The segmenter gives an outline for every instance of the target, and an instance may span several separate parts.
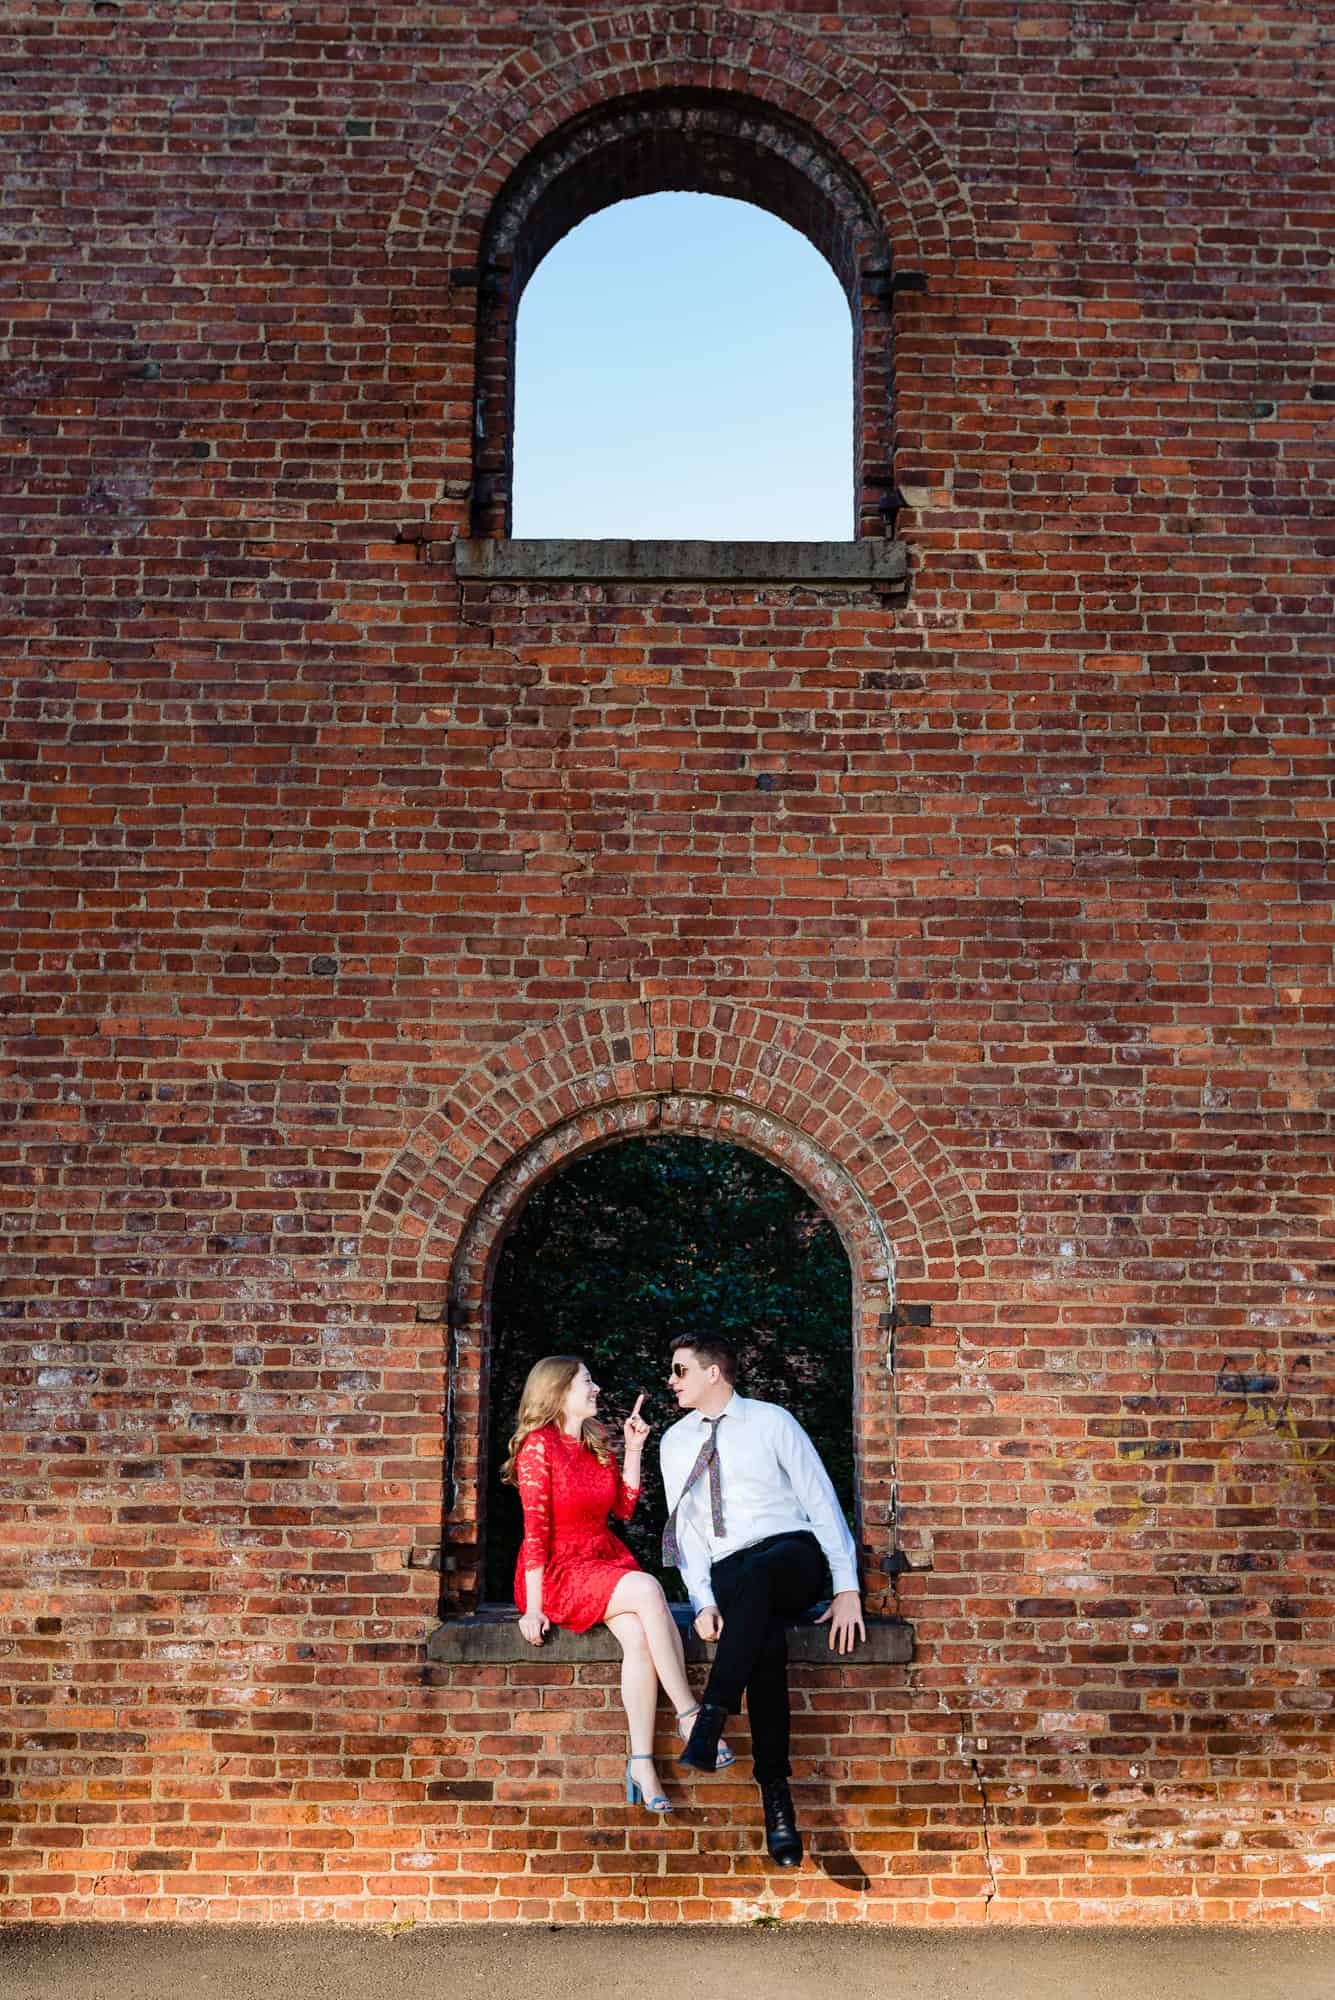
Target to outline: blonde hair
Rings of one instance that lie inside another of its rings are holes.
[[[516,1485],[515,1466],[520,1448],[531,1432],[552,1423],[560,1423],[563,1403],[582,1364],[580,1357],[565,1355],[546,1356],[534,1364],[527,1375],[520,1397],[515,1429],[509,1441],[508,1454],[499,1476],[505,1482]],[[605,1466],[612,1463],[607,1430],[593,1419],[585,1419],[581,1429],[581,1441]]]

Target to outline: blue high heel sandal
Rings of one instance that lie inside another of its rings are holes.
[[[735,1755],[726,1744],[719,1741],[714,1770],[723,1770],[737,1762]],[[681,1728],[683,1742],[689,1738],[691,1721],[699,1713],[699,1703],[677,1714],[677,1721]]]
[[[647,1810],[663,1813],[674,1810],[671,1802],[661,1793],[654,1797],[646,1796],[642,1787],[632,1776],[631,1767],[635,1761],[654,1762],[651,1753],[640,1753],[628,1757],[626,1765],[626,1801],[630,1806],[642,1802]]]

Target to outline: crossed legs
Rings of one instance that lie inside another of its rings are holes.
[[[629,1727],[631,1753],[637,1760],[635,1775],[649,1797],[662,1793],[652,1755],[659,1684],[679,1715],[693,1706],[679,1631],[658,1579],[638,1571],[623,1575],[613,1591],[604,1620],[622,1649],[621,1692]]]

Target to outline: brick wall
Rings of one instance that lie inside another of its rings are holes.
[[[6,1302],[0,1708],[9,1917],[740,1920],[755,1914],[910,1921],[1324,1919],[1335,1911],[1332,1518],[1329,551],[1316,524],[1331,483],[1330,378],[1316,370],[1331,224],[1316,5],[950,0],[715,8],[19,0],[0,23],[9,232],[1,281],[7,759],[4,778]],[[468,1430],[481,1381],[486,1203],[521,1185],[532,1146],[567,1153],[668,1093],[751,1144],[782,1127],[791,1159],[885,1233],[905,1305],[892,1376],[866,1322],[860,1440],[872,1582],[917,1635],[912,1667],[799,1668],[798,1791],[813,1858],[795,1880],[761,1869],[753,1788],[743,1782],[660,1825],[619,1804],[615,1670],[609,1662],[432,1664],[448,1413],[458,1481],[446,1595],[468,1600]],[[926,279],[895,294],[893,463],[909,588],[460,582],[449,557],[473,510],[479,264],[494,199],[531,151],[606,99],[645,90],[749,91],[839,155],[872,204],[897,269]],[[445,1299],[463,1257],[476,1310],[450,1338]]]

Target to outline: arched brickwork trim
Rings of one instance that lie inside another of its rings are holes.
[[[977,262],[976,233],[967,194],[930,124],[885,73],[792,25],[715,6],[682,6],[646,13],[634,8],[570,28],[505,61],[450,111],[424,148],[394,224],[394,257],[423,298],[448,287],[455,305],[475,314],[478,333],[470,398],[474,419],[467,506],[468,532],[492,537],[508,532],[510,401],[508,339],[518,292],[506,298],[508,279],[488,269],[488,223],[504,189],[561,134],[617,104],[683,95],[749,104],[754,115],[805,135],[811,164],[837,162],[839,180],[857,188],[873,219],[879,248],[861,272],[861,337],[855,437],[857,534],[872,537],[892,532],[897,489],[885,248],[896,273],[922,272],[930,284],[954,286]],[[770,206],[810,208],[809,190],[781,192],[771,149]],[[456,368],[451,393],[470,393]]]
[[[758,101],[807,129],[867,193],[897,264],[914,268],[963,262],[977,255],[968,197],[933,129],[887,73],[794,26],[719,7],[685,5],[646,13],[632,8],[557,34],[501,64],[443,120],[419,156],[420,171],[398,217],[399,232],[421,235],[440,247],[457,276],[475,276],[491,208],[517,167],[560,128],[614,99],[667,91],[734,93]]]
[[[811,240],[832,265],[852,303],[856,303],[860,264],[889,255],[875,213],[853,176],[806,129],[752,97],[697,91],[668,91],[613,99],[563,126],[525,159],[500,194],[488,220],[482,265],[489,274],[501,263],[512,268],[517,291],[556,242],[586,217],[618,200],[666,190],[725,191],[772,209]]]
[[[416,1309],[439,1341],[441,1308],[449,1301],[448,1432],[451,1443],[445,1557],[447,1602],[467,1605],[476,1595],[486,1409],[486,1314],[490,1273],[510,1222],[535,1184],[582,1151],[646,1130],[689,1131],[751,1147],[793,1175],[832,1218],[849,1254],[854,1279],[855,1413],[864,1554],[872,1602],[884,1602],[888,1581],[877,1572],[892,1548],[895,1418],[892,1380],[884,1365],[893,1300],[948,1302],[956,1293],[962,1261],[976,1253],[976,1219],[966,1190],[930,1134],[892,1089],[836,1043],[798,1023],[733,1004],[682,1000],[570,1016],[518,1038],[471,1072],[424,1123],[381,1185],[364,1235],[360,1283],[384,1290],[390,1308]]]

